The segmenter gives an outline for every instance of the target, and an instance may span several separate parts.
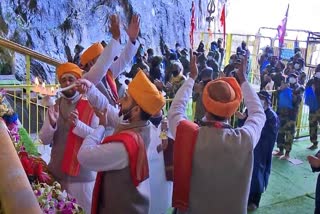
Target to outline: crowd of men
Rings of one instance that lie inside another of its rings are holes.
[[[274,155],[285,160],[289,159],[295,130],[298,112],[304,92],[308,98],[306,102],[310,109],[310,139],[312,143],[311,149],[317,149],[317,126],[320,120],[320,65],[316,69],[314,75],[305,86],[306,76],[303,71],[304,63],[299,50],[287,65],[273,55],[272,48],[268,47],[259,59],[261,78],[261,90],[257,93],[247,80],[249,65],[250,53],[244,41],[237,49],[236,54],[232,55],[223,69],[224,51],[221,38],[211,43],[210,49],[207,54],[202,41],[196,50],[190,51],[177,43],[174,50],[161,41],[161,55],[156,55],[154,49],[146,49],[138,40],[140,20],[139,16],[133,15],[127,30],[128,41],[123,50],[120,43],[120,25],[118,16],[112,15],[110,30],[112,38],[105,46],[98,41],[80,54],[79,65],[68,61],[57,67],[57,77],[62,88],[75,84],[74,88],[64,91],[54,106],[50,107],[39,135],[43,143],[52,145],[49,170],[62,187],[75,197],[87,213],[126,213],[149,214],[166,213],[169,207],[174,207],[174,213],[244,213],[258,208],[261,197],[267,186],[270,173],[273,148],[276,142],[279,149]],[[193,122],[187,119],[186,109],[191,96],[196,105]],[[315,168],[320,168],[320,161],[317,156],[310,156],[309,161]],[[232,127],[230,121],[234,114],[238,119],[237,127]],[[275,95],[277,102],[276,113],[272,107],[272,100]],[[163,111],[166,101],[169,110],[167,116]],[[244,99],[245,110],[240,112],[239,107]],[[123,82],[118,81],[121,75],[127,79]],[[269,92],[276,89],[276,93]],[[130,70],[126,72],[128,65]]]

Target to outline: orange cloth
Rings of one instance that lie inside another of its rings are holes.
[[[77,79],[82,77],[82,73],[83,71],[75,64],[68,62],[66,63],[64,63],[58,66],[56,71],[57,73],[58,80],[65,74],[70,74],[74,75]]]
[[[92,60],[98,56],[102,53],[104,49],[101,43],[94,43],[94,44],[90,46],[87,50],[84,51],[80,58],[80,62],[83,66],[85,65]]]
[[[78,152],[82,144],[83,140],[84,139],[76,135],[72,132],[73,127],[72,127],[69,132],[67,137],[63,160],[62,161],[62,171],[68,175],[72,176],[76,176],[79,175],[80,169],[80,165],[77,158]],[[79,120],[90,126],[90,123],[94,112],[91,106],[88,101],[84,99],[80,99],[76,107],[79,113]]]
[[[189,201],[190,187],[192,171],[192,163],[194,150],[197,139],[199,128],[196,124],[188,120],[184,120],[179,123],[176,133],[176,138],[174,144],[174,157],[173,161],[174,165],[173,182],[173,202],[172,200],[173,207],[177,208],[182,211],[185,211],[189,206]]]
[[[202,99],[204,107],[205,107],[206,111],[218,116],[226,118],[230,118],[235,112],[238,108],[242,100],[242,94],[241,89],[238,83],[235,78],[231,77],[226,77],[211,81],[206,85],[203,91]]]
[[[115,102],[117,102],[118,98],[119,99],[117,90],[117,86],[115,80],[114,80],[112,71],[109,69],[107,72],[106,77],[105,75],[106,82],[109,86],[111,90],[114,101]]]
[[[149,177],[148,162],[147,158],[146,149],[143,140],[140,135],[135,132],[131,131],[124,131],[117,134],[107,137],[103,140],[101,144],[104,144],[112,142],[117,142],[122,143],[125,147],[128,154],[129,159],[129,163],[131,178],[134,185],[137,186],[143,181]],[[93,192],[91,214],[95,214],[98,213],[98,206],[100,194],[101,184],[103,176],[103,172],[98,172]]]
[[[152,83],[141,69],[140,68],[138,72],[136,75],[129,84],[128,87],[128,92],[129,94],[140,107],[147,113],[151,115],[154,115],[159,113],[162,108],[165,104],[165,100],[163,95],[158,90],[154,84]]]

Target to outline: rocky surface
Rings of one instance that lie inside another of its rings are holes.
[[[183,46],[189,46],[190,17],[191,0],[54,0],[1,0],[0,5],[0,36],[30,48],[40,53],[44,54],[61,61],[66,61],[72,59],[76,45],[79,45],[85,48],[94,42],[105,40],[107,43],[110,38],[110,34],[108,31],[108,25],[109,15],[116,13],[120,14],[122,22],[126,24],[133,13],[138,12],[141,16],[141,41],[148,47],[152,47],[159,51],[159,46],[161,37],[172,48],[177,41]],[[12,61],[13,53],[4,49],[0,49],[0,74],[10,73],[15,69],[17,78],[23,80],[25,77],[25,61],[24,56],[15,53],[15,58],[16,66],[12,66]],[[39,76],[51,83],[54,76],[54,67],[39,62],[33,61],[31,66],[33,75]],[[197,15],[197,22],[200,29],[205,24],[206,8],[208,0],[195,0]],[[126,37],[124,30],[122,30],[122,42],[125,43]]]

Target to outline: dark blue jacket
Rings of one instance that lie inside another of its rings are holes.
[[[272,153],[278,133],[280,124],[279,119],[276,113],[270,108],[265,110],[266,117],[266,121],[264,126],[262,130],[260,139],[254,150],[254,163],[251,184],[250,193],[263,193],[267,187],[269,178],[271,171],[272,157]]]

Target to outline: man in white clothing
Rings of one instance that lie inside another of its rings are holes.
[[[140,20],[139,16],[135,13],[132,17],[127,30],[126,31],[129,39],[123,51],[121,53],[120,36],[120,25],[118,16],[114,15],[111,16],[111,25],[110,30],[112,34],[112,38],[109,44],[104,49],[101,43],[96,43],[91,46],[86,50],[83,53],[80,58],[81,66],[87,73],[84,74],[84,78],[90,80],[108,99],[110,104],[116,106],[118,98],[117,89],[116,84],[114,80],[120,75],[131,62],[137,51],[139,47],[139,41],[137,40],[139,32]]]
[[[80,90],[87,91],[87,96],[92,106],[104,112],[107,110],[107,118],[103,114],[100,118],[100,126],[90,135],[85,140],[81,147],[78,157],[79,162],[88,169],[99,172],[96,181],[93,197],[92,213],[121,213],[144,214],[149,212],[149,201],[150,189],[148,179],[148,162],[146,153],[151,139],[151,129],[149,120],[151,116],[159,113],[165,103],[164,97],[150,81],[141,69],[128,86],[128,90],[123,98],[119,99],[120,111],[108,103],[108,101],[97,89],[94,85],[85,79],[79,80]],[[114,134],[106,138],[103,137],[107,120],[108,125],[115,128]],[[118,117],[123,115],[123,121]]]
[[[85,125],[94,128],[98,126],[98,118],[94,115],[94,111],[86,99],[83,99],[81,95],[73,88],[70,89],[62,92],[61,96],[56,102],[55,106],[51,106],[48,110],[48,114],[40,131],[39,136],[44,145],[52,144],[51,157],[48,166],[50,172],[54,177],[69,194],[76,198],[78,203],[83,207],[86,213],[89,213],[91,209],[91,199],[96,173],[82,167],[77,160],[77,154],[84,139],[73,133],[74,126],[73,121],[70,116],[75,109],[79,114],[79,121]],[[67,87],[76,82],[76,80],[82,76],[82,70],[76,65],[72,63],[64,63],[57,67],[57,77],[62,88]]]
[[[207,214],[215,213],[242,214],[247,213],[247,205],[253,161],[253,150],[259,140],[261,131],[264,125],[266,119],[264,111],[259,98],[254,90],[246,80],[246,59],[242,58],[241,65],[238,65],[237,78],[229,77],[217,79],[212,81],[207,84],[203,91],[202,99],[206,111],[205,118],[201,127],[187,120],[186,112],[186,108],[189,98],[191,97],[195,79],[197,78],[198,72],[195,57],[190,53],[192,59],[190,66],[191,70],[190,77],[182,86],[177,93],[168,112],[169,129],[175,138],[174,151],[174,174],[173,207],[177,208],[178,213]],[[234,129],[228,124],[228,120],[237,110],[242,100],[242,92],[244,97],[244,102],[248,109],[248,118],[243,127]]]

